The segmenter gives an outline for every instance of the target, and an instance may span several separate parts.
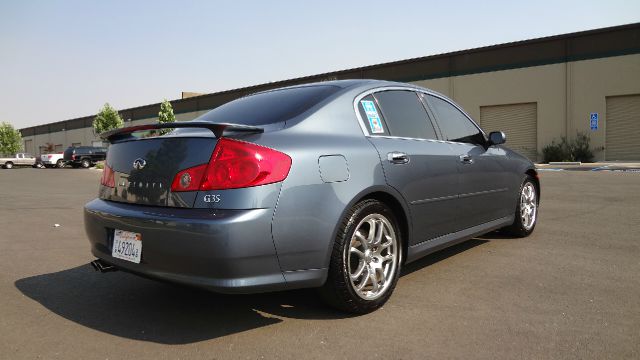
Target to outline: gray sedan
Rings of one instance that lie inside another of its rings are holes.
[[[85,228],[95,256],[94,267],[102,271],[123,270],[144,276],[186,284],[226,293],[249,293],[315,287],[330,304],[348,312],[367,313],[380,307],[389,299],[398,280],[401,266],[443,248],[497,229],[519,237],[530,235],[536,225],[540,186],[533,162],[502,145],[506,137],[500,130],[486,135],[468,115],[449,98],[427,89],[400,83],[371,80],[345,80],[295,86],[253,94],[222,105],[193,121],[137,126],[109,131],[102,136],[110,142],[98,198],[85,205]],[[152,137],[137,134],[163,128],[175,128],[171,133]]]

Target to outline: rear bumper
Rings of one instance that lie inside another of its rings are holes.
[[[271,234],[272,209],[226,210],[153,207],[120,203],[96,199],[85,205],[84,212],[85,227],[93,255],[122,270],[149,277],[205,288],[209,290],[226,293],[250,293],[281,290],[289,287],[280,269]],[[111,257],[114,228],[142,234],[142,256],[140,265]]]
[[[61,160],[58,160],[55,161],[51,160],[42,160],[41,163],[45,165],[55,165],[58,163],[56,162]],[[62,160],[60,161],[64,162],[66,161]]]

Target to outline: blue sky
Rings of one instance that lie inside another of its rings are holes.
[[[174,1],[27,1],[0,1],[0,121],[7,121],[19,128],[95,114],[106,101],[119,109],[159,102],[164,98],[177,99],[182,91],[212,92],[326,72],[489,45],[636,22],[640,21],[640,0],[576,1],[376,1]]]

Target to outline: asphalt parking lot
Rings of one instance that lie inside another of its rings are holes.
[[[120,272],[100,274],[87,265],[92,259],[83,229],[81,206],[96,195],[100,172],[95,170],[67,169],[0,169],[0,359],[145,359],[215,359],[219,358],[314,359],[340,358],[387,359],[464,358],[484,359],[547,358],[569,359],[640,358],[640,174],[625,172],[541,172],[542,200],[538,226],[531,238],[511,239],[493,233],[435,254],[405,267],[394,295],[381,311],[353,318],[325,307],[312,290],[244,296],[221,295],[144,279]]]

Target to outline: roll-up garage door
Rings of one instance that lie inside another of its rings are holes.
[[[506,135],[507,141],[506,146],[516,151],[534,161],[537,161],[537,103],[523,103],[521,104],[498,105],[492,106],[484,106],[480,107],[480,126],[487,132],[502,130]]]
[[[635,161],[640,160],[640,95],[630,95],[626,96],[606,97],[605,150],[605,156],[606,160],[631,160]]]
[[[30,153],[31,153],[34,151],[33,146],[33,140],[24,140],[24,151]]]

